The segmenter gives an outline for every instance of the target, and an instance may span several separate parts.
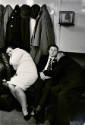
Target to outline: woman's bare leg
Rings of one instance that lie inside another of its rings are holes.
[[[15,89],[15,93],[16,97],[20,104],[22,108],[22,111],[24,116],[28,115],[27,105],[27,101],[26,96],[24,92],[24,90],[19,87],[16,86]]]
[[[9,85],[10,90],[13,95],[18,101],[20,104],[22,108],[22,111],[24,116],[28,115],[27,107],[27,103],[26,94],[25,96],[24,90],[19,87],[13,85]]]
[[[16,98],[15,91],[15,86],[11,84],[8,85],[8,86],[13,96]]]

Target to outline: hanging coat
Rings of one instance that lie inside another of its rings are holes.
[[[20,33],[21,35],[20,30],[20,8],[17,4],[11,14],[11,16],[10,16],[7,24],[6,35],[6,47],[11,46],[20,47],[21,38]]]
[[[4,19],[3,21],[4,15],[4,6],[0,4],[0,49],[3,49],[5,45],[4,40]]]
[[[46,5],[43,5],[41,8],[41,9],[37,18],[34,32],[31,43],[32,47],[31,52],[30,52],[32,57],[36,64],[38,64],[39,61],[41,56],[43,55],[47,55],[48,53],[48,46],[50,46],[50,45],[55,43],[55,40],[54,29],[52,21],[47,9]]]
[[[30,6],[23,4],[25,5],[22,5],[20,9],[21,11],[20,10],[21,24],[21,48],[29,52],[30,50]]]
[[[4,38],[6,34],[6,29],[8,20],[13,10],[11,6],[9,5],[7,5],[4,10]]]

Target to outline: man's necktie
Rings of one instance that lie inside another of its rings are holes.
[[[48,65],[47,70],[52,70],[52,59],[50,58]]]

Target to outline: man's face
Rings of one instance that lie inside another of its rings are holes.
[[[56,47],[52,46],[51,48],[50,46],[49,52],[49,56],[54,57],[56,57],[58,52],[58,49]]]

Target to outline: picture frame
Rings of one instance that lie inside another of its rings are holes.
[[[73,26],[74,25],[75,15],[74,11],[59,11],[59,23],[60,25],[69,26]]]

